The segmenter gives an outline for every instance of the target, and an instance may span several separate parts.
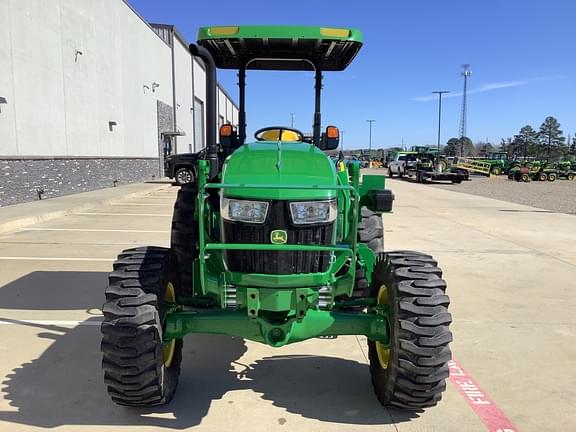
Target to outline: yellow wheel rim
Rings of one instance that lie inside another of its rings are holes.
[[[378,358],[381,368],[387,369],[389,361],[390,353],[390,349],[381,344],[380,342],[376,341],[375,344]],[[388,293],[386,285],[381,285],[378,292],[377,300],[377,304],[380,305],[384,304],[388,304]]]
[[[170,341],[163,344],[163,358],[164,365],[167,369],[171,366],[174,356],[176,340],[174,339]],[[164,298],[165,302],[170,303],[175,303],[176,299],[175,290],[173,285],[170,281],[166,288]]]

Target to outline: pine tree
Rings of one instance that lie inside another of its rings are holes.
[[[561,129],[558,120],[551,116],[545,118],[545,120],[540,127],[539,133],[538,135],[540,144],[544,149],[544,156],[548,159],[566,154],[567,148],[565,142],[565,138]]]
[[[460,154],[460,142],[458,138],[450,138],[447,142],[444,151],[447,156],[456,156]]]
[[[538,139],[538,133],[529,125],[525,125],[520,129],[519,133],[514,136],[513,143],[512,155],[533,156],[537,155],[540,151],[539,150],[540,145]]]

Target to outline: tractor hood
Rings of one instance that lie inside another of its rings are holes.
[[[337,178],[334,164],[323,152],[313,145],[301,142],[296,143],[290,142],[260,141],[243,145],[228,158],[223,169],[222,183],[229,184],[280,186],[294,186],[294,188],[280,189],[276,187],[264,189],[256,188],[224,188],[224,194],[228,196],[259,199],[292,200],[311,200],[328,199],[336,197],[336,190],[314,189],[297,189],[297,187],[326,186],[337,186]]]

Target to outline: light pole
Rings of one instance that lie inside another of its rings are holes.
[[[441,121],[442,99],[442,95],[450,92],[448,91],[434,91],[431,93],[435,94],[438,94],[439,98],[438,113],[438,125],[437,138],[437,142],[438,158],[440,155],[440,150],[441,128]]]
[[[294,128],[295,118],[295,113],[291,113],[291,128]]]
[[[371,155],[372,137],[372,123],[376,121],[373,119],[367,119],[369,120],[365,120],[369,123],[369,157],[368,155],[369,162],[369,166],[371,166]]]

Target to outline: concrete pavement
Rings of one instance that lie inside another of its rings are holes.
[[[162,187],[138,197],[124,197],[113,202],[26,227],[0,237],[0,341],[0,431],[25,431],[56,427],[64,431],[110,429],[147,431],[167,428],[212,431],[249,429],[256,431],[294,430],[311,431],[484,431],[488,429],[451,383],[440,405],[414,417],[395,410],[381,409],[371,391],[364,338],[317,339],[277,349],[229,337],[196,335],[185,338],[183,371],[174,403],[151,410],[132,410],[112,405],[105,393],[100,366],[98,325],[106,275],[116,254],[122,249],[139,245],[168,245],[170,216],[176,188]],[[386,249],[414,249],[435,254],[444,270],[452,300],[454,355],[520,431],[576,429],[574,379],[576,322],[576,249],[576,217],[398,181],[388,182],[396,195],[395,212],[385,216]]]
[[[0,233],[12,231],[33,224],[47,221],[65,216],[71,213],[85,211],[100,205],[113,203],[118,199],[134,198],[145,195],[150,192],[166,186],[165,182],[151,182],[124,185],[116,188],[109,188],[96,190],[84,193],[67,195],[56,199],[48,199],[4,207],[0,206]]]

